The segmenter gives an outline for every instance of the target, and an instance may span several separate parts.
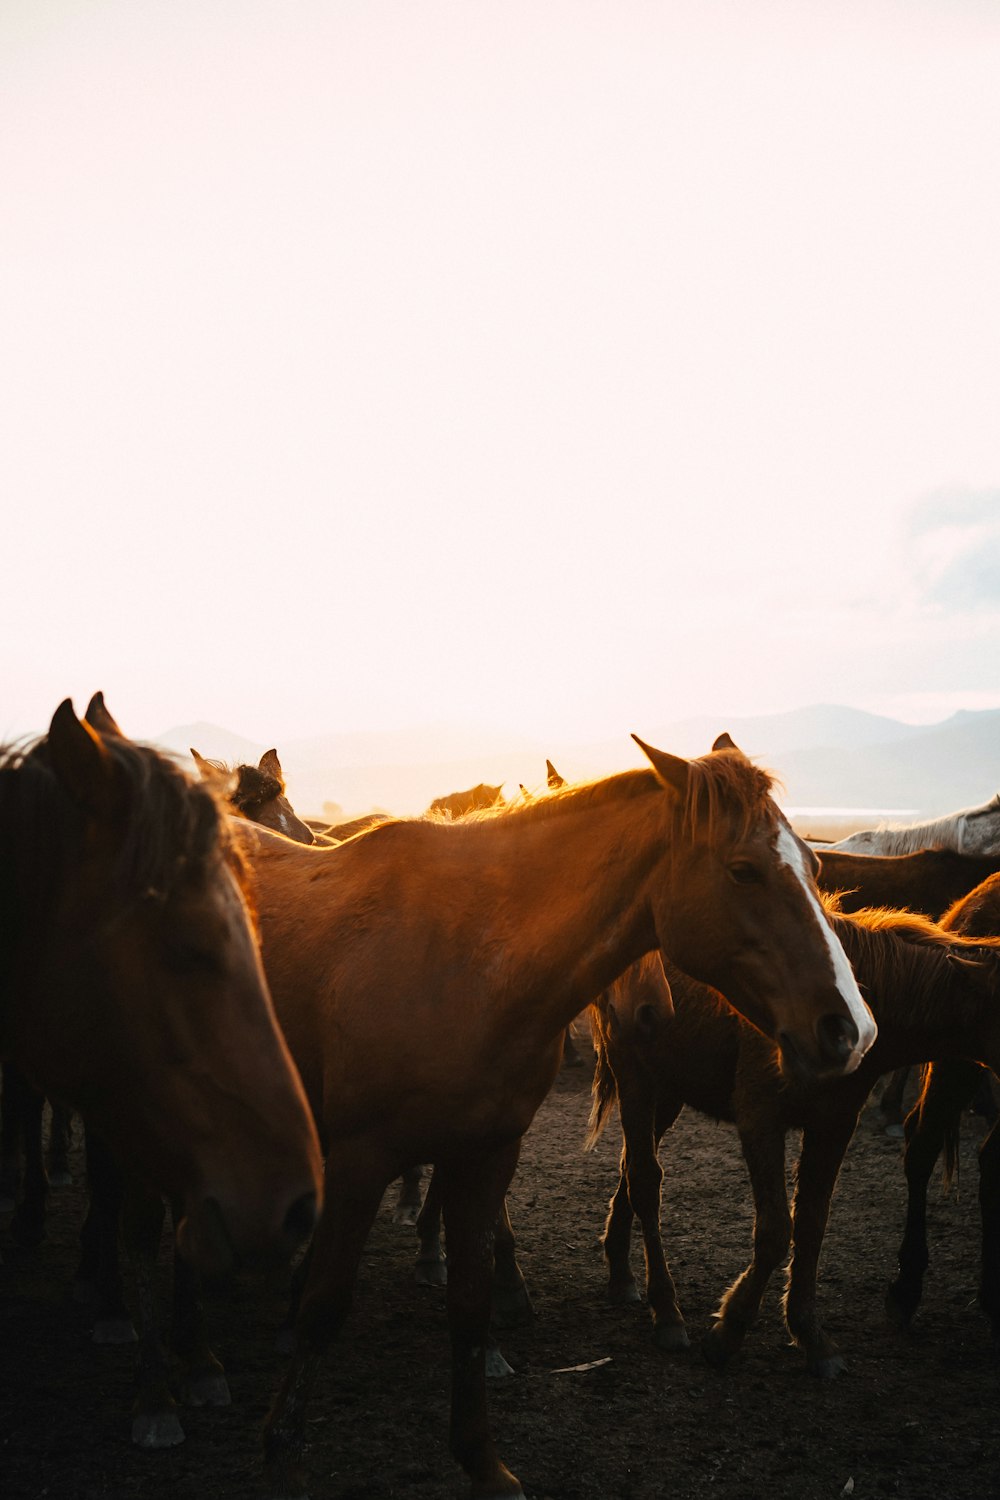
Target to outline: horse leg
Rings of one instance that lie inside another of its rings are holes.
[[[486,1361],[491,1308],[494,1253],[497,1226],[505,1194],[517,1163],[520,1144],[518,1140],[483,1157],[436,1167],[443,1175],[443,1203],[449,1252],[449,1272],[447,1302],[452,1351],[452,1386],[450,1444],[452,1453],[470,1477],[472,1500],[524,1500],[520,1483],[498,1458],[488,1422],[486,1402]]]
[[[24,1170],[21,1188],[10,1229],[14,1238],[24,1249],[35,1249],[41,1244],[44,1234],[48,1181],[44,1164],[42,1141],[42,1123],[44,1096],[29,1083],[18,1068],[14,1072],[14,1106],[19,1116],[24,1153]]]
[[[982,1223],[982,1254],[980,1296],[981,1307],[990,1319],[994,1353],[1000,1356],[1000,1123],[995,1123],[980,1147],[979,1159],[980,1171],[979,1197]]]
[[[46,1159],[48,1180],[51,1186],[67,1186],[72,1184],[72,1176],[69,1165],[69,1153],[72,1140],[72,1110],[60,1104],[50,1101],[50,1125],[49,1142]]]
[[[653,1321],[654,1341],[659,1348],[670,1351],[688,1347],[690,1342],[665,1255],[660,1229],[662,1170],[658,1158],[657,1147],[665,1131],[674,1123],[682,1107],[679,1101],[671,1101],[668,1106],[661,1105],[653,1116],[648,1095],[643,1099],[627,1096],[620,1101],[624,1148],[623,1159],[629,1202],[640,1223],[643,1239],[647,1300]]]
[[[404,1225],[415,1225],[421,1209],[422,1194],[421,1190],[423,1169],[419,1163],[404,1170],[399,1179],[399,1193],[393,1213],[393,1222]]]
[[[533,1319],[534,1311],[523,1274],[516,1259],[516,1240],[509,1214],[506,1198],[504,1198],[496,1228],[492,1315],[494,1324],[501,1329],[522,1326]]]
[[[165,1206],[160,1196],[132,1179],[126,1186],[122,1214],[123,1239],[134,1279],[139,1318],[139,1339],[137,1369],[137,1392],[132,1411],[132,1443],[145,1448],[156,1449],[174,1446],[184,1441],[184,1434],[170,1387],[168,1358],[160,1333],[155,1281],[157,1264],[165,1216]]]
[[[909,1326],[921,1299],[924,1274],[929,1264],[926,1222],[927,1193],[932,1172],[949,1133],[957,1128],[957,1119],[974,1091],[979,1072],[978,1064],[961,1061],[933,1065],[926,1079],[920,1099],[905,1121],[904,1169],[907,1185],[907,1207],[904,1233],[899,1252],[899,1274],[888,1288],[885,1305],[888,1318],[899,1327]]]
[[[292,1272],[290,1286],[289,1298],[285,1316],[276,1336],[275,1345],[276,1352],[286,1356],[291,1355],[295,1347],[295,1326],[302,1299],[309,1275],[313,1253],[313,1244],[311,1240],[304,1253],[299,1259]]]
[[[741,1144],[750,1175],[755,1207],[753,1260],[723,1297],[713,1326],[702,1341],[702,1351],[710,1363],[721,1367],[737,1352],[756,1317],[770,1276],[786,1257],[791,1237],[791,1221],[787,1198],[784,1162],[784,1130],[778,1122],[768,1122],[763,1128],[740,1130]]]
[[[20,1111],[20,1080],[16,1065],[9,1060],[2,1063],[2,1092],[0,1096],[0,1212],[7,1213],[15,1209],[21,1173],[21,1153],[22,1123]]]
[[[173,1281],[173,1312],[170,1345],[182,1364],[184,1396],[189,1405],[221,1407],[231,1405],[231,1396],[224,1368],[209,1346],[204,1325],[204,1313],[199,1275],[177,1251],[176,1241],[172,1259]],[[180,1221],[183,1210],[181,1202],[172,1202],[171,1209],[174,1226]]]
[[[793,1341],[806,1352],[808,1372],[823,1378],[832,1378],[844,1369],[845,1363],[836,1346],[822,1328],[816,1306],[816,1287],[819,1258],[828,1220],[830,1204],[842,1161],[857,1124],[857,1111],[847,1111],[825,1123],[820,1131],[808,1127],[803,1133],[793,1204],[793,1247],[785,1299],[786,1324]]]
[[[81,1253],[74,1288],[74,1299],[81,1303],[92,1303],[94,1308],[93,1342],[100,1344],[135,1343],[137,1335],[124,1299],[119,1248],[119,1233],[124,1193],[122,1174],[110,1150],[100,1137],[85,1128],[85,1150],[89,1200],[87,1215],[80,1235]]]
[[[897,1069],[889,1075],[885,1082],[879,1102],[879,1109],[882,1116],[885,1133],[899,1139],[903,1133],[902,1127],[903,1117],[903,1099],[910,1071],[908,1066]]]
[[[614,1304],[639,1303],[640,1296],[630,1264],[631,1233],[634,1215],[628,1192],[625,1146],[623,1142],[618,1183],[609,1204],[609,1209],[601,1239],[608,1273],[608,1298]]]
[[[306,1495],[306,1484],[302,1464],[307,1404],[323,1353],[339,1333],[349,1312],[359,1261],[391,1174],[354,1152],[353,1160],[345,1153],[343,1165],[328,1156],[325,1177],[325,1207],[313,1238],[307,1280],[295,1328],[295,1345],[286,1374],[264,1425],[263,1436],[265,1474],[270,1494],[283,1500]]]
[[[432,1172],[424,1202],[416,1221],[418,1241],[418,1251],[416,1267],[416,1281],[418,1285],[433,1287],[445,1286],[447,1282],[447,1262],[442,1239],[441,1208],[441,1180],[436,1168]]]

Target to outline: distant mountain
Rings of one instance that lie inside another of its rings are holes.
[[[958,713],[938,725],[916,726],[843,706],[817,705],[775,715],[742,718],[723,714],[631,727],[660,748],[689,756],[705,753],[720,731],[727,730],[742,749],[780,776],[785,805],[908,810],[915,816],[930,816],[986,801],[1000,786],[1000,710]],[[422,811],[434,797],[480,783],[505,784],[510,796],[521,782],[532,789],[543,785],[546,756],[568,780],[597,776],[644,763],[642,755],[626,734],[598,743],[542,743],[518,734],[438,726],[406,732],[341,734],[293,740],[277,746],[293,803],[304,815],[319,814],[325,801],[337,802],[349,817],[377,806],[405,814]],[[192,745],[203,755],[233,763],[256,760],[269,747],[207,722],[168,729],[157,742],[184,755]]]
[[[789,752],[777,763],[790,805],[836,805],[916,809],[923,818],[985,802],[1000,788],[1000,709],[975,713],[963,712],[937,725],[912,728],[905,740],[835,748],[819,745]]]

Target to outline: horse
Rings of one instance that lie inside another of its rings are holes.
[[[495,807],[502,802],[502,785],[492,786],[481,783],[462,792],[457,792],[432,800],[428,810],[431,815],[457,818],[464,817],[470,813]]]
[[[814,1078],[857,1068],[877,1030],[815,894],[812,857],[770,798],[771,779],[723,736],[711,755],[690,762],[641,743],[651,766],[466,821],[398,820],[381,825],[332,850],[313,850],[251,828],[248,840],[265,965],[281,1023],[315,1111],[326,1156],[326,1197],[296,1328],[296,1349],[264,1430],[265,1458],[273,1490],[297,1495],[308,1397],[323,1353],[344,1324],[362,1248],[386,1186],[409,1164],[430,1160],[440,1176],[449,1244],[448,1312],[452,1342],[451,1449],[471,1480],[474,1500],[520,1496],[522,1487],[497,1455],[486,1416],[485,1370],[494,1232],[524,1133],[558,1070],[563,1028],[589,999],[643,954],[660,947],[727,992],[777,1043],[789,1073]]]
[[[872,854],[845,852],[831,846],[816,850],[820,863],[819,885],[825,890],[842,892],[841,910],[851,911],[865,905],[906,908],[940,920],[949,907],[1000,869],[1000,854],[982,855],[959,853],[949,848],[928,848],[904,854]],[[884,1083],[879,1103],[887,1135],[903,1137],[903,1103],[910,1067],[897,1069]],[[988,1073],[980,1071],[977,1108],[989,1119],[997,1117]]]
[[[928,1266],[926,1207],[930,1177],[939,1155],[945,1150],[945,1181],[947,1186],[955,1170],[960,1117],[988,1075],[978,1059],[934,1060],[924,1071],[920,1096],[904,1122],[904,1170],[907,1186],[907,1209],[904,1233],[899,1252],[899,1270],[886,1292],[886,1312],[892,1323],[908,1328],[921,1301],[924,1275]],[[980,1303],[989,1320],[994,1350],[1000,1356],[1000,1124],[995,1115],[979,1149],[982,1244]],[[993,938],[1000,935],[1000,874],[996,874],[951,908],[943,918],[941,926],[968,939]]]
[[[0,948],[0,1057],[14,1061],[34,1087],[78,1110],[129,1168],[185,1202],[178,1242],[191,1263],[210,1271],[228,1267],[236,1256],[264,1256],[289,1251],[313,1226],[320,1197],[319,1148],[303,1091],[274,1018],[243,887],[243,865],[213,796],[162,755],[112,732],[78,719],[68,698],[55,711],[47,735],[33,745],[0,754],[0,906],[5,918]]]
[[[305,845],[315,842],[314,832],[311,826],[296,815],[287,796],[284,777],[276,750],[272,748],[262,755],[257,768],[245,762],[231,769],[220,761],[207,759],[192,747],[190,753],[203,778],[211,784],[215,784],[237,814]]]
[[[1000,1066],[1000,940],[991,945],[963,938],[916,914],[878,910],[830,917],[878,1021],[878,1038],[852,1075],[807,1086],[780,1076],[773,1045],[706,987],[667,964],[674,1016],[622,985],[592,1010],[598,1055],[588,1144],[594,1144],[617,1096],[623,1135],[620,1181],[610,1204],[603,1240],[612,1301],[638,1300],[628,1258],[633,1211],[640,1219],[646,1260],[647,1295],[657,1344],[664,1349],[685,1348],[689,1339],[664,1254],[659,1227],[661,1172],[656,1149],[685,1104],[736,1126],[750,1176],[755,1208],[753,1261],[725,1294],[701,1349],[712,1364],[723,1365],[740,1347],[755,1318],[769,1278],[793,1247],[784,1307],[790,1338],[804,1349],[809,1372],[831,1378],[844,1367],[844,1359],[822,1327],[816,1307],[817,1264],[840,1165],[866,1098],[880,1073],[899,1064],[935,1058],[985,1058]],[[788,1209],[784,1149],[785,1134],[795,1127],[803,1130],[792,1215]]]
[[[951,849],[958,853],[983,855],[1000,854],[1000,792],[984,804],[964,809],[918,824],[882,824],[874,829],[861,830],[826,847],[833,849],[868,854],[902,854],[929,848]]]

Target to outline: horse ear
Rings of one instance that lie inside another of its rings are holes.
[[[280,762],[276,751],[273,747],[262,755],[259,762],[259,769],[279,781],[283,781],[283,777]]]
[[[203,757],[196,749],[190,746],[190,753],[199,771],[204,779],[211,780],[215,773],[215,769],[210,762]]]
[[[52,718],[48,734],[48,758],[54,774],[74,803],[93,814],[106,816],[111,812],[114,798],[114,765],[97,731],[76,716],[71,700],[67,698],[60,704]]]
[[[85,722],[100,733],[113,735],[119,738],[125,738],[124,734],[106,706],[103,693],[99,691],[92,696],[85,714]]]
[[[727,732],[722,732],[713,743],[711,748],[713,752],[724,750],[739,750],[739,748],[735,743]]]
[[[689,764],[687,760],[657,749],[644,742],[634,733],[631,738],[637,743],[649,760],[661,781],[668,788],[683,797],[687,792],[689,773]]]
[[[550,789],[559,789],[565,785],[565,780],[555,768],[550,760],[546,759],[546,764],[547,784]]]

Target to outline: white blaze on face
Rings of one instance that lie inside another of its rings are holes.
[[[278,819],[281,830],[287,836],[291,836],[289,820],[283,810],[279,810]]]
[[[877,1026],[860,993],[853,971],[842,946],[827,921],[812,885],[807,875],[802,852],[796,840],[789,830],[783,826],[779,830],[776,847],[780,861],[790,868],[799,881],[812,908],[827,944],[834,971],[836,985],[857,1027],[859,1039],[846,1072],[853,1071],[876,1038]]]

